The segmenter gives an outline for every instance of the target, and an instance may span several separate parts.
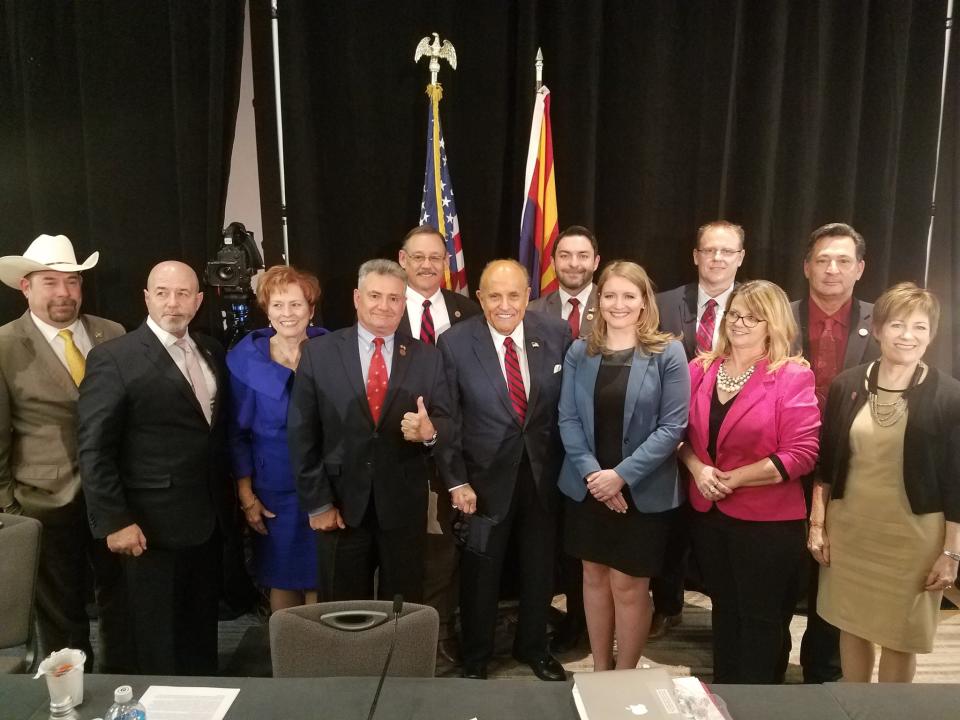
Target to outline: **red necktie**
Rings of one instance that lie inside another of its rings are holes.
[[[712,348],[715,326],[717,301],[711,298],[707,303],[699,324],[696,336],[698,351],[709,352]]]
[[[423,312],[421,321],[420,336],[421,341],[431,345],[435,345],[435,328],[430,308],[431,304],[431,300],[423,300]]]
[[[580,337],[580,301],[576,298],[570,298],[568,302],[572,305],[572,309],[568,317],[568,323],[571,329],[573,338],[576,339]]]
[[[527,409],[527,399],[518,356],[513,340],[509,336],[504,339],[505,359],[505,365],[508,390],[512,404],[522,426],[525,421],[525,417]]]
[[[837,339],[834,334],[835,320],[831,317],[825,317],[823,323],[823,330],[819,339],[817,356],[814,371],[816,383],[816,394],[821,410],[825,407],[826,398],[830,383],[837,373],[837,366],[838,354]]]
[[[379,421],[382,408],[387,392],[388,378],[386,364],[382,352],[382,348],[384,344],[384,339],[377,336],[374,340],[375,347],[369,367],[366,388],[368,402],[375,426]]]

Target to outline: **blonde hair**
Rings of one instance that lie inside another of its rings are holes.
[[[759,319],[766,321],[767,336],[765,342],[765,358],[768,363],[768,372],[773,372],[789,361],[806,366],[810,364],[799,354],[791,354],[798,331],[786,293],[777,285],[767,280],[753,280],[735,287],[729,298],[727,305],[723,310],[719,335],[714,347],[710,352],[698,354],[696,360],[706,369],[715,360],[728,358],[731,350],[727,330],[727,321],[726,314],[735,299],[739,298],[751,313]]]
[[[634,285],[640,290],[643,306],[636,327],[637,346],[646,354],[662,353],[674,336],[659,330],[659,312],[656,304],[653,286],[646,271],[639,265],[631,261],[617,260],[606,265],[597,282],[597,297],[599,302],[605,285],[612,277],[620,277]],[[589,355],[605,354],[609,352],[606,347],[607,339],[607,325],[602,313],[599,312],[591,334],[587,339],[587,351]]]
[[[929,320],[931,341],[935,337],[938,329],[940,312],[940,304],[938,298],[930,290],[918,287],[914,282],[903,282],[895,285],[885,291],[875,303],[872,316],[872,327],[875,334],[879,332],[883,325],[887,322],[894,319],[903,319],[915,312],[926,314]]]

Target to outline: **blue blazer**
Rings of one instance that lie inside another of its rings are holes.
[[[689,372],[683,345],[675,339],[661,353],[648,355],[636,350],[630,371],[624,406],[623,460],[613,469],[625,480],[638,511],[651,513],[665,511],[679,506],[685,499],[684,489],[678,481],[677,448],[684,436],[687,423],[690,392]],[[558,482],[561,491],[573,500],[582,501],[587,495],[585,476],[602,469],[596,457],[594,405],[596,381],[601,363],[602,355],[588,356],[586,340],[578,340],[570,348],[565,359],[559,410],[559,427],[566,454]]]

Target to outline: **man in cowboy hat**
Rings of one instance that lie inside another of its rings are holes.
[[[124,333],[122,326],[108,320],[80,313],[82,286],[81,272],[93,268],[99,259],[97,251],[78,264],[71,241],[65,236],[39,235],[22,256],[0,257],[0,281],[24,294],[29,308],[22,316],[0,328],[0,511],[36,517],[43,525],[36,605],[40,656],[68,646],[85,651],[87,672],[94,666],[85,604],[88,569],[93,566],[98,605],[109,608],[123,607],[119,562],[108,552],[103,541],[95,541],[88,526],[77,461],[76,414],[78,387],[84,373],[86,356],[93,346]],[[125,630],[108,621],[100,624],[101,671],[109,672],[122,661],[115,656]],[[109,615],[122,618],[122,612]]]

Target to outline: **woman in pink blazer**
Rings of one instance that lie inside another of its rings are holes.
[[[715,348],[691,361],[691,404],[686,440],[678,453],[689,474],[689,500],[693,510],[692,527],[693,547],[712,601],[714,683],[782,683],[787,661],[790,619],[796,596],[796,578],[804,556],[806,507],[800,478],[812,471],[817,457],[820,420],[813,375],[804,359],[790,353],[797,331],[785,292],[769,281],[751,281],[736,287],[730,298]]]

